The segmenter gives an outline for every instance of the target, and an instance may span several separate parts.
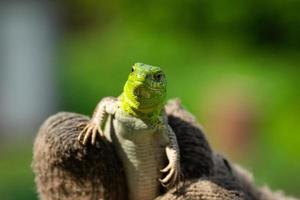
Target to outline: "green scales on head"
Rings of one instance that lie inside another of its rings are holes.
[[[144,118],[148,118],[152,121],[156,119],[159,115],[163,107],[165,102],[166,92],[166,87],[167,83],[165,75],[162,70],[158,67],[148,65],[141,63],[137,63],[133,65],[133,66],[130,74],[124,88],[123,92],[121,96],[121,107],[123,111],[131,115]]]

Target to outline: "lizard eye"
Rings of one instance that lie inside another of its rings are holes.
[[[132,72],[134,72],[134,68],[132,66],[131,71]]]
[[[156,81],[160,81],[162,79],[163,75],[162,73],[156,73],[158,74],[154,74],[154,80]]]

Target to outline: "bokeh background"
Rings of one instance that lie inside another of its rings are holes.
[[[300,97],[300,2],[295,0],[254,0],[250,1],[168,0],[164,1],[152,0],[114,0],[108,1],[84,0],[40,1],[25,0],[21,1],[0,1],[0,199],[6,200],[37,199],[34,183],[34,177],[30,167],[32,156],[32,143],[39,126],[48,116],[62,110],[87,114],[91,114],[98,101],[104,96],[119,95],[133,63],[141,62],[162,67],[167,74],[168,82],[168,98],[179,97],[186,108],[193,113],[204,127],[213,148],[253,172],[258,185],[268,184],[273,189],[281,189],[289,194],[300,197],[300,133],[299,129]]]

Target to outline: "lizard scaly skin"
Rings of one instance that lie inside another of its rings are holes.
[[[95,110],[92,118],[80,134],[78,138],[85,145],[90,138],[93,145],[98,134],[103,137],[112,142],[123,164],[127,180],[130,200],[151,200],[158,196],[160,183],[165,187],[169,188],[175,185],[179,179],[180,173],[180,165],[179,150],[175,134],[169,125],[163,109],[166,95],[166,79],[164,73],[160,68],[140,63],[135,63],[124,87],[123,92],[119,98],[106,97],[101,100]],[[164,166],[166,161],[168,161],[168,165]]]

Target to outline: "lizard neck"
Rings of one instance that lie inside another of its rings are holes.
[[[157,122],[162,113],[163,103],[161,103],[158,105],[154,105],[146,107],[143,107],[143,103],[138,101],[136,98],[132,99],[129,94],[125,91],[124,91],[121,96],[120,98],[121,106],[120,106],[122,111],[131,116],[133,116],[139,118],[144,119],[153,123]]]

